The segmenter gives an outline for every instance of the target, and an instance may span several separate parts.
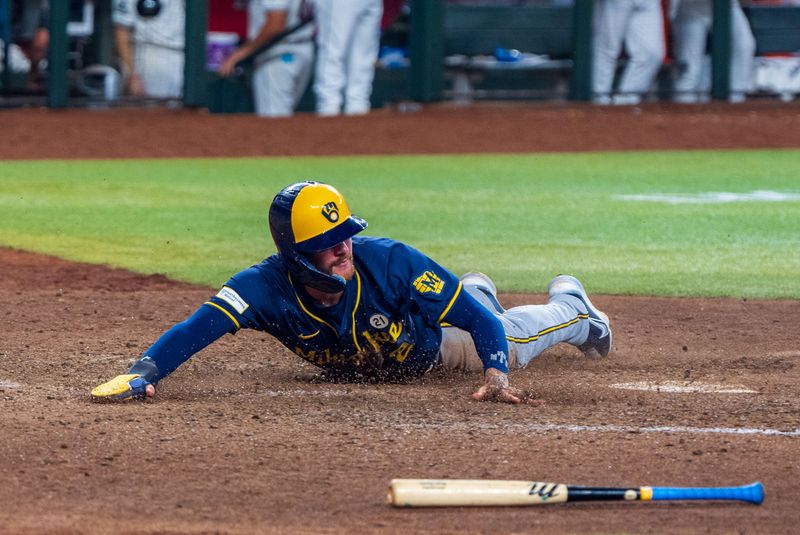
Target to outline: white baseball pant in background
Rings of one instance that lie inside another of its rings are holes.
[[[144,42],[136,42],[134,48],[134,65],[144,87],[145,94],[150,97],[159,98],[180,98],[182,94],[184,75],[184,62],[185,54],[183,49],[175,49]]]
[[[158,98],[178,98],[182,96],[183,85],[185,26],[185,0],[160,0],[161,8],[157,16],[144,18],[138,15],[135,0],[114,0],[112,7],[112,20],[114,24],[128,28],[132,33],[134,45],[133,67],[140,78],[147,96]]]
[[[612,101],[623,104],[638,102],[643,94],[648,91],[663,61],[665,49],[663,18],[660,0],[596,0],[594,7],[593,32],[593,92],[597,103],[607,103]],[[617,64],[623,45],[629,59],[619,82],[617,92],[620,98],[612,100],[613,85]]]
[[[676,60],[679,70],[674,86],[675,94],[674,100],[678,102],[691,103],[707,100],[711,85],[710,58],[707,54],[707,40],[713,24],[713,0],[679,0],[672,25]],[[732,101],[741,101],[752,88],[753,80],[754,58],[756,43],[747,19],[737,0],[731,0],[732,9],[731,20],[731,48],[730,85]]]
[[[252,82],[254,90],[255,111],[259,116],[284,117],[292,115],[310,80],[313,67],[314,52],[313,42],[285,45],[281,47],[281,54],[256,61]]]
[[[496,308],[499,304],[492,303],[486,295],[474,286],[467,279],[462,279],[464,284],[463,288],[499,319],[507,336],[509,349],[508,364],[510,369],[524,368],[536,356],[546,349],[562,342],[577,346],[586,342],[590,327],[589,319],[583,319],[587,313],[586,305],[578,298],[568,294],[555,294],[546,305],[524,305],[505,310]],[[443,333],[440,362],[446,369],[483,370],[483,363],[478,355],[470,333],[455,327],[444,327]]]
[[[317,26],[317,57],[314,88],[317,100],[317,114],[325,116],[340,114],[344,102],[344,113],[354,115],[369,113],[375,65],[379,52],[380,25],[383,9],[383,0],[315,0],[315,19]]]
[[[314,52],[314,23],[308,23],[275,44],[255,58],[252,82],[255,110],[259,116],[284,117],[292,115],[309,82],[313,68]],[[248,4],[248,39],[255,39],[272,16],[278,13],[284,13],[286,17],[286,28],[295,28],[303,18],[306,0],[251,0]]]

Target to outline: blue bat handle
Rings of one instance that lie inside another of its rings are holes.
[[[755,504],[762,504],[764,496],[764,490],[761,482],[756,482],[749,485],[736,487],[705,487],[693,488],[669,487],[652,487],[652,500],[739,500]]]

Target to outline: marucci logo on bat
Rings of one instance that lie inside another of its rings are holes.
[[[553,483],[546,483],[534,482],[531,487],[529,494],[531,496],[535,495],[540,497],[543,502],[555,496],[558,485]]]

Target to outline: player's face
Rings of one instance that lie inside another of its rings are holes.
[[[354,268],[352,250],[352,239],[348,239],[328,249],[314,253],[311,260],[315,267],[326,274],[339,276],[349,281],[354,275]]]

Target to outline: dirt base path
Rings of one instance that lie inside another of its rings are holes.
[[[800,302],[780,301],[593,296],[593,300],[613,318],[616,344],[609,359],[589,361],[572,347],[557,345],[512,379],[545,401],[541,407],[484,404],[470,401],[478,376],[438,373],[406,385],[333,385],[314,382],[315,371],[263,334],[247,332],[227,337],[194,358],[163,383],[155,402],[108,405],[91,403],[87,394],[93,386],[121,372],[168,327],[186,317],[215,290],[0,247],[0,293],[4,317],[0,350],[0,505],[0,531],[7,533],[516,533],[538,531],[554,533],[792,533],[800,522],[794,496],[800,441],[800,354],[796,325]],[[219,123],[217,118],[186,112],[31,112],[17,158],[267,154],[275,147],[244,133],[272,132],[278,123],[234,117],[214,144],[190,144],[199,134],[186,126],[192,120]],[[646,485],[681,486],[737,485],[763,480],[768,496],[761,507],[730,503],[573,504],[528,508],[397,510],[384,504],[387,482],[394,477],[527,479],[602,486]],[[591,130],[609,117],[629,117],[644,147],[657,148],[656,139],[690,141],[675,132],[691,117],[717,113],[709,111],[553,109],[478,108],[473,114],[482,125],[525,116],[527,124],[549,124],[550,132],[521,134],[527,142],[507,138],[510,126],[498,126],[498,136],[485,133],[481,150],[566,150],[572,148],[642,148],[622,143],[613,131],[602,137]],[[412,152],[444,151],[443,138],[461,112],[437,109],[387,120],[389,110],[366,118],[326,121],[307,117],[280,123],[299,139],[286,154],[335,153],[348,138],[353,152],[386,152],[401,138]],[[783,129],[797,114],[754,106],[720,116],[723,124],[769,123]],[[47,145],[54,117],[79,124],[55,145]],[[133,126],[97,145],[105,121],[147,126],[134,135]],[[501,295],[505,306],[544,302],[544,296]],[[573,114],[592,116],[584,134],[557,125],[578,123]],[[145,142],[135,150],[114,144],[137,136]],[[39,152],[21,150],[39,135]],[[476,150],[478,133],[469,130],[457,139],[470,138]],[[249,141],[250,145],[219,146],[222,140]],[[424,138],[434,142],[429,151],[421,151]],[[372,123],[374,144],[365,144]],[[798,136],[796,128],[774,134]],[[169,134],[177,145],[163,147]]]

